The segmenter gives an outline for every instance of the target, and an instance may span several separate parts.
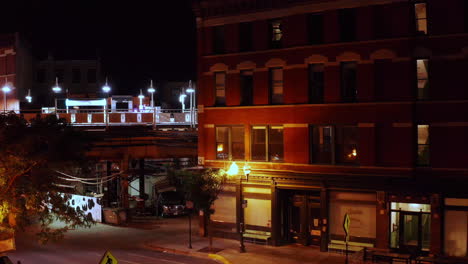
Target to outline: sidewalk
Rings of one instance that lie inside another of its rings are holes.
[[[184,218],[177,218],[160,220],[159,227],[155,233],[154,239],[146,242],[145,246],[159,251],[163,251],[171,253],[188,255],[205,258],[212,258],[224,263],[242,264],[253,263],[259,264],[268,263],[290,263],[343,264],[345,261],[344,255],[334,253],[320,252],[318,248],[298,245],[290,245],[277,247],[261,245],[257,245],[252,243],[245,243],[247,253],[239,253],[239,241],[219,238],[213,238],[213,248],[220,250],[214,254],[205,253],[198,251],[204,248],[208,247],[208,238],[198,236],[198,223],[197,219],[192,219],[192,249],[188,249],[188,221],[185,216]]]

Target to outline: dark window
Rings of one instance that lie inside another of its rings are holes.
[[[429,125],[418,125],[417,128],[417,165],[420,166],[427,166],[430,164],[429,147]]]
[[[244,70],[240,72],[241,78],[240,83],[241,85],[241,105],[252,105],[253,103],[253,70]]]
[[[96,83],[97,77],[96,69],[88,69],[87,74],[87,79],[88,83]]]
[[[357,126],[339,125],[336,126],[326,125],[324,126],[311,126],[311,163],[322,164],[358,164],[358,130]]]
[[[116,107],[117,111],[128,111],[129,107],[129,106],[128,102],[116,102]]]
[[[464,3],[464,31],[465,33],[468,32],[468,1],[463,1]]]
[[[311,132],[311,163],[324,164],[334,164],[334,131],[333,126],[312,126],[310,130]]]
[[[355,62],[342,62],[341,65],[341,85],[342,101],[345,102],[355,102],[357,98],[357,73],[356,69],[357,67],[357,63]]]
[[[429,69],[429,61],[426,59],[419,59],[416,61],[417,71],[417,99],[422,100],[428,99],[429,83],[429,73],[428,75]]]
[[[389,36],[387,28],[387,23],[386,19],[388,15],[386,17],[386,13],[383,5],[377,5],[373,7],[373,38],[376,39],[381,39]]]
[[[225,126],[223,127],[216,127],[216,147],[217,159],[234,160],[245,160],[244,132],[244,128],[241,126]]]
[[[44,83],[46,79],[46,74],[45,69],[38,69],[37,72],[36,79],[38,83]]]
[[[226,73],[224,72],[219,72],[215,73],[215,105],[220,106],[224,106],[226,103],[225,89],[226,79]]]
[[[270,22],[270,48],[281,48],[282,44],[283,31],[282,30],[282,24],[281,20],[276,19],[271,21]]]
[[[323,103],[324,89],[324,65],[322,64],[310,64],[309,67],[309,103]]]
[[[59,80],[57,81],[61,83],[64,82],[64,70],[62,69],[56,69],[55,72],[55,77]]]
[[[323,18],[322,14],[310,14],[308,17],[308,39],[310,44],[322,44],[324,39],[323,34],[324,23],[323,22]]]
[[[426,3],[422,2],[414,3],[415,17],[416,33],[419,35],[425,35],[428,33],[427,26],[427,20]]]
[[[353,9],[343,9],[339,11],[339,16],[340,36],[340,40],[343,42],[355,41],[356,39],[356,19],[355,10]]]
[[[75,83],[80,83],[81,81],[81,73],[80,69],[72,69],[72,82]]]
[[[225,35],[224,26],[218,26],[213,28],[213,50],[215,54],[221,54],[225,52]]]
[[[283,102],[283,69],[281,68],[274,68],[270,69],[270,103],[273,104],[282,104]]]
[[[252,137],[251,144],[252,156],[252,160],[258,161],[282,162],[284,158],[283,137],[283,126],[252,126]]]
[[[239,44],[240,48],[240,51],[251,51],[253,47],[253,40],[252,23],[241,23],[240,26],[239,38],[240,42]]]

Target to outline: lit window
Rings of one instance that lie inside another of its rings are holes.
[[[429,164],[429,125],[418,125],[417,128],[417,141],[418,145],[417,154],[417,165],[422,166],[428,166]]]
[[[216,127],[216,159],[233,160],[245,160],[244,143],[244,128],[241,126],[224,126],[220,127]]]
[[[271,104],[282,104],[283,102],[283,69],[281,68],[272,68],[274,69],[270,69],[270,100]]]
[[[421,59],[417,60],[417,82],[418,94],[417,92],[418,99],[427,99],[428,97],[428,88],[429,84],[428,75],[428,65],[429,61],[426,59]]]
[[[421,34],[423,35],[427,34],[427,18],[426,7],[426,3],[416,3],[414,6],[415,12],[416,24],[416,28],[417,34]]]
[[[281,46],[281,42],[283,34],[282,29],[281,20],[274,20],[270,22],[271,42],[271,48],[280,48]]]
[[[224,72],[217,72],[219,73],[215,73],[215,79],[216,99],[215,104],[219,106],[224,106],[226,102],[225,93],[225,89],[226,73]]]

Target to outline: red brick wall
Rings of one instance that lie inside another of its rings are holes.
[[[335,9],[334,11],[329,11],[324,13],[324,39],[326,43],[333,43],[338,41],[339,39],[339,33],[340,31],[338,21],[338,13]]]
[[[305,14],[298,14],[300,15],[295,15],[285,18],[283,24],[283,30],[284,34],[283,39],[283,47],[301,46],[307,44],[307,18]]]
[[[241,97],[240,90],[240,74],[238,73],[235,73],[231,74],[227,74],[226,85],[226,105],[229,106],[236,106],[240,105],[240,95]]]
[[[269,28],[268,21],[264,21],[260,20],[261,21],[255,21],[253,24],[253,32],[255,32],[255,34],[253,34],[253,44],[254,50],[265,50],[269,48],[269,31],[268,33]]]
[[[254,104],[257,105],[264,105],[269,103],[269,72],[267,71],[255,71],[254,74],[254,92],[253,90],[254,98]]]
[[[230,53],[239,51],[239,25],[237,24],[230,24],[225,26],[225,42],[226,52]]]
[[[308,103],[308,75],[307,68],[298,68],[294,69],[284,69],[284,104],[289,104]]]
[[[284,161],[287,163],[299,163],[305,164],[309,163],[309,131],[308,127],[284,127]]]
[[[327,103],[332,103],[339,102],[341,101],[340,80],[340,66],[326,66],[325,69],[324,77],[325,81],[324,94],[324,101]]]

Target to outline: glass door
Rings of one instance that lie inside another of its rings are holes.
[[[420,214],[416,213],[405,212],[401,212],[400,223],[400,246],[405,249],[412,250],[419,249],[420,233]]]

